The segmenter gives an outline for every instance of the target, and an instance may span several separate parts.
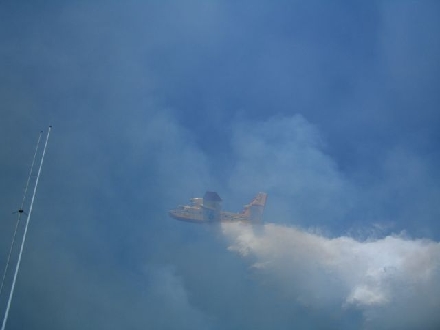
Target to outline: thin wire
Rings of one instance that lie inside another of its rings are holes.
[[[0,298],[2,293],[6,276],[9,266],[11,256],[15,242],[15,240],[17,232],[23,211],[23,209],[30,181],[30,180],[33,170],[34,165],[41,138],[43,132],[41,130],[36,145],[35,151],[32,162],[25,188],[21,205],[19,210],[14,232],[6,264],[3,274],[2,280],[0,288]]]
[[[7,306],[3,320],[2,326],[1,330],[4,330],[7,321],[11,303],[14,291],[16,281],[21,261],[22,254],[26,238],[27,231],[31,216],[34,201],[37,189],[39,179],[41,172],[42,167],[47,146],[48,141],[51,129],[51,126],[50,126],[47,134],[45,143],[38,172],[35,184],[31,202],[29,212],[26,223],[24,231],[23,238],[21,245],[17,263],[16,266],[14,276],[10,293]]]

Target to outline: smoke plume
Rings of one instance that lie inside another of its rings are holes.
[[[222,231],[230,240],[229,249],[252,260],[252,267],[265,283],[307,307],[328,310],[343,315],[355,310],[362,312],[366,328],[387,327],[435,326],[440,324],[440,319],[437,312],[440,306],[440,244],[429,240],[413,240],[401,235],[392,235],[377,239],[359,241],[347,236],[331,238],[297,228],[273,224],[267,224],[259,231],[252,227],[240,224],[223,224]]]

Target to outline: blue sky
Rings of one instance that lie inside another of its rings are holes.
[[[0,262],[5,262],[14,225],[12,213],[19,205],[39,130],[53,127],[8,324],[8,329],[146,329],[281,329],[302,328],[327,329],[433,329],[439,327],[440,200],[440,109],[440,4],[436,1],[275,1],[212,1],[93,1],[73,3],[68,1],[13,2],[4,0],[0,5],[0,130],[4,143],[0,144],[1,167],[0,206]],[[269,193],[262,233],[243,226],[204,227],[173,221],[166,210],[208,190],[218,191],[225,210],[238,211],[260,190]],[[2,295],[0,301],[2,313],[7,299]]]

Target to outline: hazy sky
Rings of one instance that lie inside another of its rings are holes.
[[[17,284],[6,329],[438,329],[440,325],[440,99],[440,5],[438,1],[193,1],[1,1],[0,6],[0,171],[0,260],[3,271],[16,219],[11,213],[19,207],[39,131],[53,125]],[[169,219],[166,211],[207,190],[219,192],[225,210],[238,211],[260,190],[268,193],[264,227],[256,229],[241,225],[201,226]],[[2,319],[7,298],[2,294],[0,301]]]

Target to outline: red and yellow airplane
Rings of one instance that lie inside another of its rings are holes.
[[[236,222],[243,222],[253,224],[259,224],[263,223],[263,213],[267,198],[267,194],[263,192],[258,193],[256,197],[248,204],[244,206],[244,208],[241,213],[225,212],[221,210],[221,202],[222,200],[216,192],[207,191],[203,198],[192,198],[190,201],[190,205],[180,206],[169,211],[169,215],[173,218],[178,220],[196,223]]]

